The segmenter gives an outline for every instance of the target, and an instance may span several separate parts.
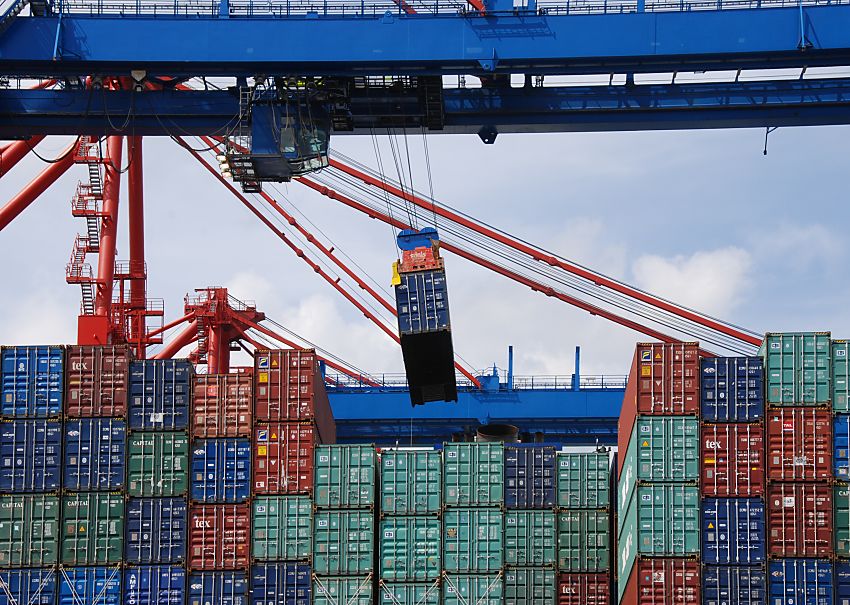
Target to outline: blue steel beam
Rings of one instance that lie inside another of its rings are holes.
[[[575,87],[444,89],[445,128],[444,133],[476,133],[483,126],[490,126],[503,133],[518,132],[646,130],[850,124],[850,78],[702,84]],[[234,124],[239,111],[237,97],[229,91],[115,91],[67,89],[63,90],[0,90],[0,137],[59,134],[117,135],[130,132],[146,136],[224,134]],[[353,99],[354,134],[378,127],[387,119],[404,120],[408,126],[417,127],[422,123],[423,111],[415,100],[406,101],[401,110],[395,100],[383,105],[379,97]]]
[[[347,15],[246,18],[215,17],[200,9],[197,14],[133,14],[134,8],[147,6],[145,2],[116,3],[126,16],[66,14],[46,17],[17,17],[0,38],[0,75],[128,75],[132,69],[173,76],[225,75],[239,76],[266,75],[444,74],[501,72],[544,73],[612,73],[830,65],[850,63],[850,5],[810,6],[732,10],[690,10],[690,3],[682,2],[680,10],[618,14],[558,15],[532,13],[488,15]],[[104,2],[91,3],[90,11],[97,11]]]

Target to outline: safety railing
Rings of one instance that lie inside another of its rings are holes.
[[[524,375],[513,377],[513,390],[573,390],[574,375]],[[625,388],[627,377],[623,375],[588,375],[579,377],[579,389],[586,390],[621,390]],[[376,389],[375,387],[357,379],[337,372],[330,371],[326,374],[330,379],[328,383],[328,388],[342,390]],[[400,390],[407,388],[407,381],[404,374],[396,373],[372,373],[368,376],[379,383],[382,388]],[[470,380],[458,374],[457,379],[457,386],[463,390],[471,390],[476,389]],[[500,372],[499,381],[502,386],[499,390],[507,390],[507,377],[504,372]]]

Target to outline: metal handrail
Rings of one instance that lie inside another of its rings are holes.
[[[573,390],[574,376],[570,375],[526,375],[513,377],[513,390]],[[579,377],[579,390],[620,390],[626,387],[627,377],[623,375],[588,375]],[[352,390],[367,389],[374,390],[374,386],[369,385],[352,377],[334,372],[327,372],[330,379],[328,386],[329,390]],[[381,388],[396,389],[407,389],[406,375],[399,373],[370,373],[369,376],[380,384]],[[458,374],[457,383],[459,388],[473,390],[474,386],[470,380]],[[500,384],[504,387],[507,383],[507,377],[503,375],[500,379]]]

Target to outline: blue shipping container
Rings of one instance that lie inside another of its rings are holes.
[[[244,572],[203,572],[191,574],[189,581],[189,593],[188,605],[247,605],[247,580]]]
[[[554,508],[556,497],[556,483],[555,448],[551,446],[507,446],[505,450],[505,501],[508,509],[541,509]]]
[[[741,565],[761,563],[765,561],[765,504],[760,498],[706,498],[703,503],[703,562],[710,564],[726,564]]]
[[[401,334],[415,334],[450,329],[446,281],[444,269],[400,274],[401,283],[395,286],[399,330]]]
[[[793,558],[789,559],[772,559],[769,564],[769,605],[832,605],[833,599],[832,565],[830,561],[823,559],[806,559]]]
[[[61,422],[54,420],[14,420],[0,423],[0,491],[9,492],[48,492],[57,490],[61,482],[61,451],[62,439]]]
[[[252,569],[251,582],[252,605],[310,605],[310,595],[311,577],[309,565],[293,563],[270,563],[268,564],[255,564]]]
[[[842,480],[846,480],[850,479],[850,414],[835,414],[833,422],[834,456],[834,470],[836,479]]]
[[[67,420],[65,424],[64,461],[64,489],[84,491],[121,489],[124,485],[126,448],[126,426],[124,420],[109,418],[87,418],[78,420]]]
[[[766,580],[764,566],[723,566],[705,565],[703,569],[702,577],[703,581],[703,605],[766,605]]]
[[[124,572],[124,605],[183,605],[185,598],[186,571],[181,567],[169,566],[142,566],[126,568]]]
[[[762,357],[730,357],[701,359],[701,409],[704,422],[748,422],[760,420],[764,414],[764,372]]]
[[[56,574],[54,569],[32,569],[0,570],[0,605],[54,605],[56,596]]]
[[[184,498],[130,498],[127,504],[126,521],[125,558],[127,562],[136,564],[143,563],[177,563],[185,561],[187,544],[187,504]]]
[[[249,498],[251,490],[251,447],[248,439],[203,439],[195,441],[192,456],[192,473],[191,496],[194,501],[203,502],[244,502]]]
[[[1,347],[0,352],[0,371],[2,378],[0,385],[0,416],[40,418],[59,416],[62,412],[64,389],[64,348],[60,346],[20,346],[16,347]]]
[[[59,573],[60,577],[59,588],[59,605],[121,605],[121,572],[120,567],[61,567]]]
[[[834,574],[835,576],[835,587],[836,605],[850,605],[850,562],[845,561],[835,562]]]
[[[191,363],[186,360],[145,360],[130,362],[130,383],[129,424],[130,430],[184,430],[188,427],[189,405],[191,390],[191,378],[194,372]]]

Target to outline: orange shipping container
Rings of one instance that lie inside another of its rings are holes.
[[[700,564],[696,560],[671,558],[665,559],[647,559],[639,559],[632,571],[620,601],[624,605],[699,605],[701,598]]]
[[[251,520],[250,504],[233,504],[193,505],[190,508],[188,567],[193,570],[227,570],[247,568],[250,560]]]
[[[319,435],[311,423],[273,423],[256,427],[254,431],[253,480],[255,494],[303,494],[312,493],[313,485],[314,449]]]
[[[243,373],[217,374],[208,375],[200,374],[196,375],[193,389],[192,408],[192,435],[197,438],[238,437],[250,437],[252,426],[253,392],[253,378],[249,372]]]
[[[735,497],[745,497],[760,496],[764,494],[765,471],[763,466],[764,452],[764,430],[761,424],[744,423],[736,424],[702,424],[702,490],[704,496]]]
[[[131,350],[127,345],[105,346],[92,346],[68,346],[66,364],[66,415],[74,417],[111,416],[125,416],[128,398],[129,366],[131,358]]]
[[[769,535],[768,544],[768,552],[769,556],[822,558],[831,557],[833,550],[833,531],[832,487],[825,483],[797,483],[772,483],[768,488],[767,508]]]
[[[768,410],[767,417],[767,444],[768,478],[772,480],[785,481],[805,481],[829,479],[833,474],[832,415],[831,410],[799,407],[775,407]]]

